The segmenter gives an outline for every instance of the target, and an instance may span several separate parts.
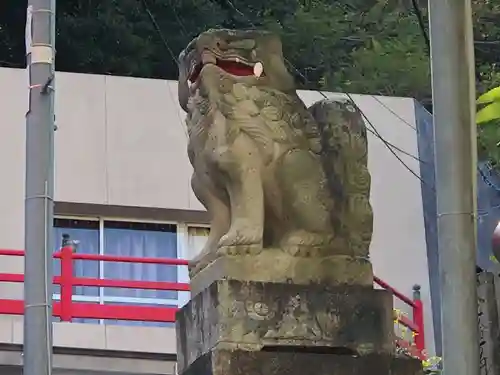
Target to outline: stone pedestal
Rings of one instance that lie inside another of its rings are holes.
[[[289,283],[307,285],[313,284],[336,285],[360,285],[373,286],[373,274],[371,262],[366,258],[347,255],[338,255],[332,256],[320,249],[307,249],[299,253],[293,254],[278,248],[270,248],[263,250],[248,249],[247,253],[239,253],[233,254],[229,251],[225,254],[216,253],[206,255],[200,259],[196,259],[195,265],[190,269],[191,287],[192,296],[196,295],[215,281],[223,279],[229,279],[245,281],[257,281],[273,283]]]
[[[194,297],[177,315],[178,333],[178,369],[182,371],[200,356],[208,352],[213,348],[226,346],[244,348],[248,350],[260,350],[266,347],[288,347],[331,348],[342,348],[347,352],[355,354],[376,352],[390,354],[394,349],[394,327],[392,311],[392,295],[385,291],[362,286],[299,285],[226,280],[221,280],[213,283],[206,289]]]
[[[178,375],[309,375],[421,375],[420,361],[406,358],[395,358],[392,295],[386,291],[373,289],[370,262],[341,257],[325,264],[318,263],[316,259],[285,256],[283,264],[263,253],[259,255],[230,256],[219,257],[197,269],[192,278],[196,288],[191,301],[177,313],[177,335]],[[353,266],[338,272],[341,281],[335,279],[336,272],[328,273],[326,266],[342,263]],[[262,262],[254,263],[259,256],[264,257],[269,261],[267,268]],[[307,272],[296,265],[310,261]]]

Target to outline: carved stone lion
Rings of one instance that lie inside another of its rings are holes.
[[[252,249],[280,248],[293,253],[305,248],[323,249],[330,255],[340,254],[367,257],[372,233],[372,210],[369,202],[370,176],[367,167],[367,142],[363,119],[353,104],[345,100],[323,100],[308,108],[297,95],[293,77],[286,68],[279,37],[264,31],[210,30],[196,37],[180,55],[179,103],[187,113],[186,122],[189,134],[188,154],[194,169],[192,187],[196,196],[206,208],[211,218],[211,233],[201,256],[211,252],[238,251],[246,252]]]

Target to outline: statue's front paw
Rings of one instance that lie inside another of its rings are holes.
[[[219,242],[219,247],[238,246],[262,246],[263,234],[263,229],[250,223],[245,223],[241,222],[236,225],[232,225],[228,233],[221,238]]]

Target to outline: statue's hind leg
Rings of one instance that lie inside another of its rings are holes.
[[[302,247],[326,247],[331,246],[334,236],[331,214],[334,207],[327,188],[327,184],[323,170],[317,156],[306,150],[292,150],[283,156],[276,173],[282,192],[283,206],[287,212],[286,216],[289,228],[280,241],[282,247],[291,249]]]

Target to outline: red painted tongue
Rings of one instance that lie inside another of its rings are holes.
[[[248,76],[253,75],[253,68],[244,64],[237,63],[235,62],[223,61],[219,61],[218,60],[217,65],[225,71],[233,75],[238,76]]]

